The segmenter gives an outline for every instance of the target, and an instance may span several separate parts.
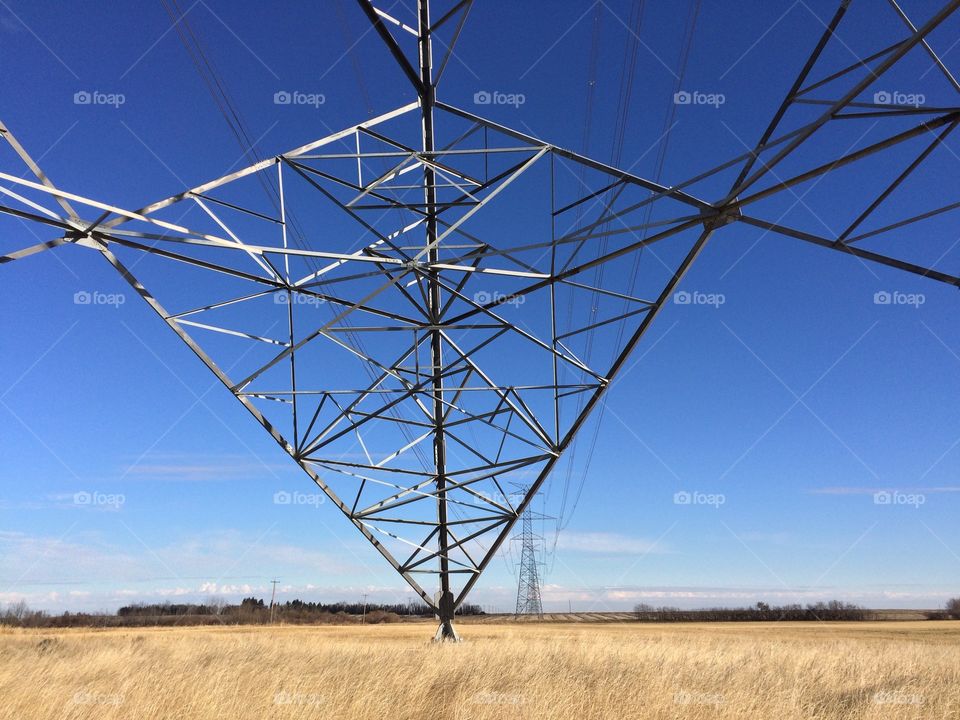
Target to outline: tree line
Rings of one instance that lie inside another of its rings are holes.
[[[656,607],[643,603],[634,606],[634,613],[637,620],[643,622],[684,622],[809,621],[860,621],[877,619],[877,614],[858,605],[837,600],[804,605],[792,604],[777,606],[758,601],[754,606],[735,608],[714,608],[687,610],[666,606]],[[928,619],[960,619],[960,597],[948,601],[944,610],[925,613]]]
[[[10,605],[0,616],[0,625],[12,625],[25,627],[126,627],[164,625],[265,624],[272,622],[291,624],[334,624],[398,622],[407,619],[432,617],[433,613],[425,603],[382,604],[357,602],[320,603],[297,600],[275,603],[272,612],[269,604],[260,598],[252,597],[245,598],[238,604],[231,604],[220,598],[213,597],[202,603],[137,603],[121,607],[114,613],[71,613],[51,614],[41,610],[31,610],[23,600]],[[456,611],[461,615],[473,615],[484,614],[479,605],[464,604]]]
[[[268,624],[271,620],[270,605],[260,598],[248,597],[236,605],[219,598],[211,598],[203,603],[139,603],[121,607],[115,612],[51,614],[42,610],[33,610],[23,601],[11,603],[0,612],[0,625],[40,628],[77,627],[118,627],[229,624]],[[634,607],[635,619],[641,622],[825,621],[853,621],[877,619],[877,613],[853,604],[835,600],[806,605],[794,604],[775,606],[760,602],[751,607],[684,610],[674,607],[639,604]],[[432,616],[432,612],[424,603],[383,604],[355,602],[320,603],[297,600],[274,604],[273,622],[291,624],[336,624],[397,622]],[[960,597],[948,601],[942,610],[929,611],[924,614],[931,620],[960,620]],[[484,615],[480,605],[466,604],[457,610],[460,615]]]

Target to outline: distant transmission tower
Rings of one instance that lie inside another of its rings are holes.
[[[537,553],[538,544],[542,546],[542,539],[533,532],[533,515],[529,505],[521,517],[521,549],[520,570],[516,608],[516,615],[535,615],[542,619],[543,613],[540,589],[540,582]]]

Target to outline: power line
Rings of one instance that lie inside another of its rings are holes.
[[[620,77],[620,87],[613,143],[611,149],[611,164],[619,167],[622,156],[631,102],[645,6],[644,0],[634,0],[628,22],[629,30]],[[583,488],[587,474],[586,468],[581,474],[573,506],[567,514],[567,502],[579,444],[575,444],[570,450],[566,471],[563,495],[552,550],[555,551],[560,531],[569,524]],[[601,226],[600,256],[604,254],[608,246],[608,237],[605,233],[610,221]],[[593,335],[588,335],[584,355],[585,362],[589,365],[593,352]],[[602,287],[604,266],[600,264],[594,272],[593,287]],[[593,291],[589,311],[595,314],[599,292]],[[572,320],[573,296],[571,293],[568,306],[568,320]],[[588,467],[596,442],[596,433],[588,454]],[[585,399],[582,395],[578,402],[578,414],[582,409]],[[618,323],[622,332],[624,320]],[[622,190],[610,189],[618,194]],[[582,220],[578,215],[578,226]],[[587,101],[592,105],[592,97]],[[595,427],[599,428],[599,418]],[[602,405],[599,412],[603,411]]]
[[[557,534],[568,525],[579,503],[595,452],[606,406],[600,405],[594,425],[593,433],[578,487],[568,515],[565,519],[562,511],[557,527]],[[693,0],[687,20],[685,33],[680,52],[680,60],[674,92],[678,92],[682,89],[700,10],[703,0]],[[617,126],[617,138],[614,145],[613,166],[619,166],[623,149],[622,140],[626,127],[626,120],[635,67],[636,51],[633,47],[633,62],[629,68],[625,65],[624,74],[630,75],[626,86],[621,82],[621,98],[626,98],[626,103],[621,103]],[[662,176],[677,109],[676,103],[671,103],[666,113],[653,179],[658,183]],[[633,294],[643,254],[642,248],[634,257],[628,294]],[[576,444],[572,449],[567,468],[568,478],[572,472],[577,448]],[[621,343],[626,324],[625,320],[618,323],[617,347]],[[639,44],[639,33],[642,22],[642,6],[638,18],[635,46]],[[652,202],[647,208],[643,225],[649,225],[653,207]],[[642,238],[647,238],[649,229],[644,227]],[[628,311],[629,301],[624,300],[624,312]],[[555,536],[554,549],[558,540]]]

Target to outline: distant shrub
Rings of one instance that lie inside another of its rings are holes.
[[[834,600],[826,603],[821,602],[804,606],[797,604],[781,606],[773,606],[760,601],[754,606],[742,608],[716,608],[685,610],[673,607],[661,607],[655,608],[647,604],[639,604],[634,607],[634,612],[638,621],[645,622],[732,622],[747,621],[751,622],[764,621],[860,621],[870,619],[868,612],[857,605]]]
[[[374,610],[366,614],[365,621],[368,624],[394,623],[399,621],[400,617],[394,613],[380,610]]]
[[[950,619],[960,619],[960,597],[954,598],[947,601],[945,608],[946,613]]]

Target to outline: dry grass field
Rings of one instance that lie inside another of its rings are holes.
[[[551,720],[695,718],[746,718],[750,720],[960,718],[960,622],[885,622],[848,624],[518,624],[462,623],[463,644],[436,646],[427,642],[433,627],[422,623],[370,626],[185,628],[136,630],[0,631],[0,718],[60,718],[97,720],[320,718],[324,720],[444,720],[542,718]]]

